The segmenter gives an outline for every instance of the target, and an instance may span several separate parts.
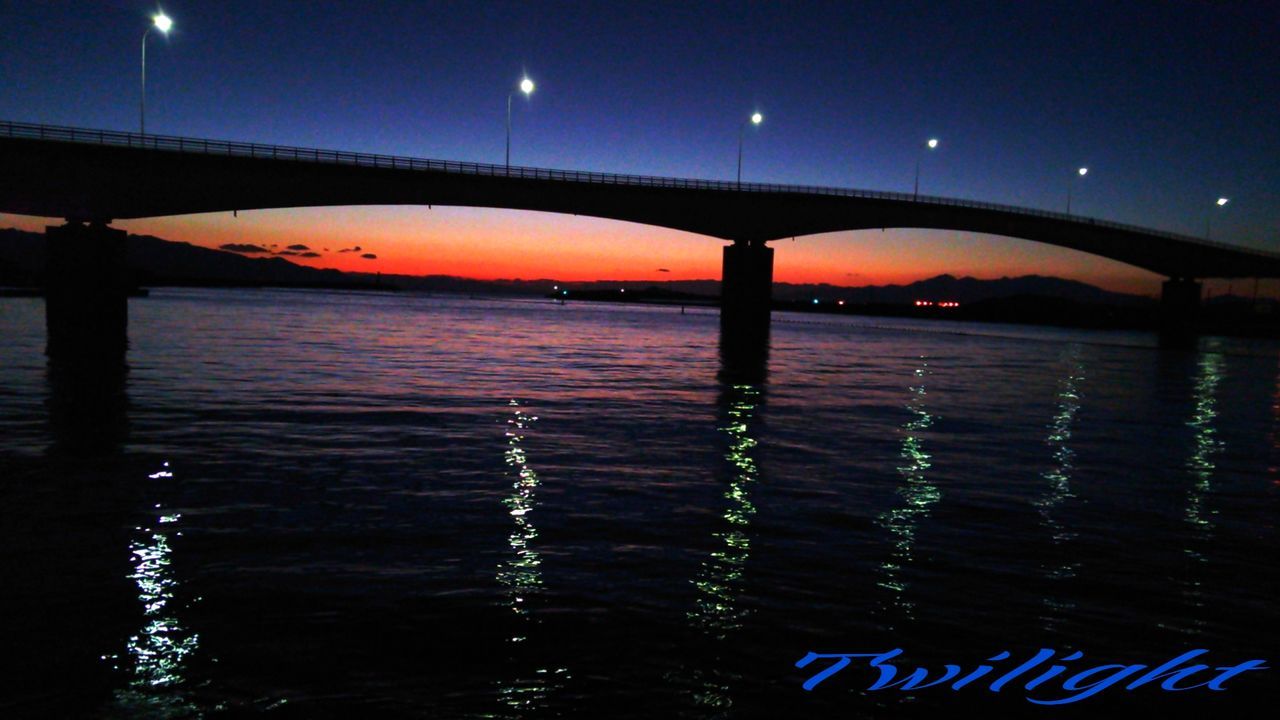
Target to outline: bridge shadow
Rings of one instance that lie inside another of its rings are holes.
[[[126,388],[129,369],[122,354],[119,358],[103,362],[75,360],[49,360],[46,373],[48,393],[46,402],[51,440],[47,453],[52,456],[87,459],[118,454],[129,437],[129,401]]]
[[[16,466],[4,489],[7,544],[0,556],[5,586],[6,612],[11,621],[7,641],[21,655],[18,665],[4,673],[13,688],[0,699],[0,716],[88,717],[104,706],[120,679],[102,656],[118,651],[140,623],[137,590],[130,578],[131,528],[147,498],[137,470],[138,463],[123,452],[129,435],[128,367],[122,350],[116,357],[51,357],[46,369],[47,444],[40,459]]]

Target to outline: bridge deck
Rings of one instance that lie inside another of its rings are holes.
[[[521,208],[607,217],[659,225],[731,239],[765,240],[842,229],[885,227],[952,228],[1020,237],[1102,255],[1170,276],[1195,277],[1280,276],[1280,255],[1160,230],[1044,210],[950,198],[834,187],[751,183],[523,167],[159,135],[153,135],[0,121],[0,145],[17,148],[2,168],[11,175],[0,186],[0,212],[72,217],[76,202],[101,217],[118,218],[235,209],[341,204],[429,204]],[[142,162],[163,174],[104,170],[101,164]],[[323,180],[303,180],[297,171],[283,169],[301,163],[314,167]],[[85,146],[83,161],[54,147]],[[25,173],[41,188],[31,192],[21,184]],[[131,195],[116,187],[125,182],[141,184]],[[389,171],[399,178],[418,177],[421,181],[392,181],[382,174]],[[309,182],[308,189],[284,187],[284,182]],[[45,159],[58,166],[52,170],[39,169]],[[359,167],[378,176],[352,175]],[[218,177],[201,185],[200,173]],[[419,185],[409,190],[392,185]],[[232,187],[243,180],[246,189]]]

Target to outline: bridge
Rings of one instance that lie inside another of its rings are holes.
[[[1069,248],[1133,265],[1168,277],[1162,300],[1167,316],[1181,322],[1194,313],[1200,298],[1199,278],[1280,277],[1280,255],[1152,229],[1047,211],[940,197],[841,188],[732,182],[545,169],[5,122],[0,122],[0,212],[67,219],[67,225],[48,228],[50,267],[49,305],[51,357],[63,326],[94,325],[83,316],[84,307],[101,306],[103,294],[119,295],[108,275],[123,273],[123,232],[108,227],[113,220],[183,214],[271,208],[356,205],[434,205],[518,209],[582,215],[660,226],[732,241],[723,251],[722,326],[767,331],[772,283],[773,250],[766,241],[834,231],[896,227],[960,230],[1019,238]],[[122,309],[101,320],[113,325],[123,320]]]

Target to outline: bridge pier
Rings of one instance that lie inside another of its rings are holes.
[[[1189,346],[1195,343],[1201,300],[1202,284],[1191,278],[1179,278],[1175,277],[1163,282],[1160,311],[1160,336],[1162,345],[1175,346]]]
[[[767,353],[771,310],[771,293],[774,250],[761,242],[736,241],[723,249],[720,322],[721,321],[721,347],[736,356],[750,356]]]
[[[123,366],[127,347],[127,299],[129,288],[126,252],[127,233],[99,221],[86,224],[75,219],[64,225],[46,227],[46,316],[47,338],[46,353],[52,365],[70,366],[99,365]]]

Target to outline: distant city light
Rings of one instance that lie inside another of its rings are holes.
[[[751,117],[751,122],[757,125],[761,123],[763,119],[763,115],[759,112],[755,112]]]
[[[1220,197],[1216,202],[1217,206],[1222,206],[1226,205],[1229,201],[1229,199],[1224,197]]]
[[[839,306],[843,306],[845,303],[845,301],[843,300],[838,300],[837,303]]]
[[[1079,168],[1078,173],[1081,176],[1085,176],[1088,172],[1088,168],[1086,167],[1083,167]]]
[[[171,29],[173,22],[169,17],[162,13],[160,13],[153,18],[154,26],[162,32],[166,33]]]
[[[527,95],[531,94],[535,88],[535,84],[528,77],[524,77],[520,83],[520,90]]]
[[[939,143],[939,140],[935,138],[932,138],[927,141],[927,147],[930,149],[936,149]]]
[[[955,301],[945,301],[917,300],[913,303],[917,307],[929,307],[933,306],[945,308],[955,308],[959,307],[960,303]]]

